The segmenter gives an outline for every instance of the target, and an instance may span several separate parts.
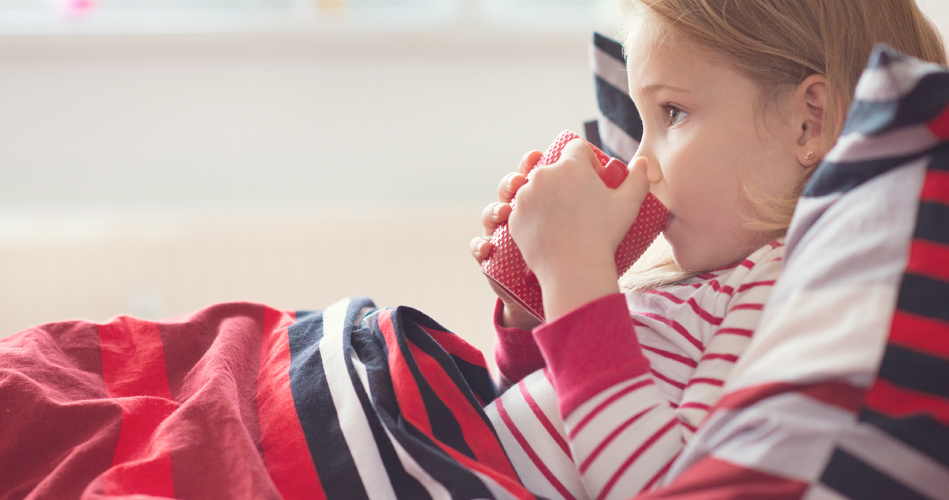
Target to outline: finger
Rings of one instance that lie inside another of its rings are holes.
[[[648,161],[645,157],[637,157],[629,167],[629,173],[617,189],[621,196],[627,197],[636,204],[641,205],[649,191],[650,183],[647,175]]]
[[[484,237],[489,238],[492,236],[497,226],[502,223],[507,221],[511,211],[510,205],[505,203],[493,203],[485,208],[482,214],[482,224],[485,231]]]
[[[526,177],[522,174],[518,172],[512,172],[504,177],[499,184],[498,189],[498,199],[503,203],[509,203],[514,197],[518,189],[523,186],[526,181]]]
[[[517,172],[525,176],[534,168],[544,153],[534,150],[525,154],[520,161]]]
[[[474,237],[470,243],[470,251],[475,260],[480,264],[487,258],[490,253],[491,246],[490,241],[482,237]]]
[[[581,175],[585,176],[591,171],[597,175],[603,170],[603,166],[600,162],[589,143],[579,138],[574,138],[566,143],[561,152],[561,158],[554,164],[559,166],[571,168],[579,168],[584,171]]]

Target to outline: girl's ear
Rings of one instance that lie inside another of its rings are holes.
[[[827,106],[829,98],[826,77],[822,75],[812,75],[805,79],[794,92],[794,126],[798,127],[797,160],[803,167],[812,167],[820,162],[826,152],[823,151],[822,136],[824,130]]]

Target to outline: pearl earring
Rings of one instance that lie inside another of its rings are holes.
[[[808,150],[806,154],[804,156],[804,160],[806,161],[810,161],[814,159],[815,154],[812,150]]]

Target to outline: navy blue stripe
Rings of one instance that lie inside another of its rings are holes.
[[[897,100],[885,101],[856,101],[851,108],[844,130],[844,134],[855,131],[869,135],[879,134],[902,127],[927,123],[942,113],[949,104],[949,71],[925,75],[911,92]]]
[[[602,145],[600,149],[608,156],[616,158],[619,158],[619,155],[614,151],[606,145]]]
[[[601,77],[594,75],[596,96],[601,113],[626,132],[637,141],[641,140],[643,124],[637,109],[629,95],[617,88]]]
[[[290,382],[294,403],[311,456],[327,498],[368,499],[353,458],[342,433],[338,416],[330,395],[327,379],[322,367],[322,358],[318,346],[323,334],[323,313],[308,315],[303,321],[298,321],[289,327],[289,342],[291,357]]]
[[[899,387],[942,398],[949,398],[949,360],[948,360],[892,344],[888,344],[879,371],[879,377]]]
[[[949,144],[943,144],[934,151],[929,167],[930,170],[945,171],[949,171]]]
[[[598,122],[595,120],[584,122],[585,139],[590,143],[596,147],[602,149],[602,142],[600,136],[598,126]]]
[[[637,141],[642,140],[643,125],[637,109],[629,96],[598,76],[595,76],[595,87],[598,105],[603,115]]]
[[[900,157],[883,158],[852,163],[839,163],[825,162],[818,167],[813,176],[804,189],[803,196],[814,197],[824,196],[834,193],[846,193],[867,181],[914,160],[924,156],[932,151],[924,151],[912,155]]]
[[[295,312],[295,321],[302,321],[313,315],[317,315],[322,314],[321,311],[301,310]]]
[[[917,223],[913,238],[949,245],[949,206],[940,203],[928,202],[921,202],[919,208],[917,219]]]
[[[866,500],[927,500],[923,496],[899,482],[842,450],[836,449],[833,454],[821,479],[822,483],[848,498]]]
[[[867,69],[884,68],[888,67],[891,63],[902,61],[906,59],[906,56],[892,48],[889,44],[883,43],[878,43],[872,51],[866,67]]]
[[[623,48],[621,43],[611,38],[605,36],[597,32],[594,32],[593,43],[595,47],[603,51],[615,59],[625,67],[625,56],[623,53]]]
[[[894,418],[865,408],[860,414],[860,421],[871,424],[896,439],[903,442],[938,462],[949,467],[949,429],[931,416],[918,414],[900,418]]]
[[[901,310],[925,317],[949,322],[949,282],[910,273],[906,273],[903,278],[903,282],[899,291],[897,307]]]
[[[482,403],[487,405],[497,397],[497,389],[491,377],[490,371],[486,368],[469,362],[459,357],[452,355],[451,357],[458,370],[473,392],[480,398]]]

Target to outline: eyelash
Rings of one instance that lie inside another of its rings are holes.
[[[678,124],[675,120],[671,115],[674,110],[677,114],[676,118],[678,118],[680,122],[683,118],[679,116],[682,114],[688,115],[688,113],[677,106],[671,103],[666,103],[659,106],[667,112],[667,117],[670,119],[669,126],[674,126]]]

